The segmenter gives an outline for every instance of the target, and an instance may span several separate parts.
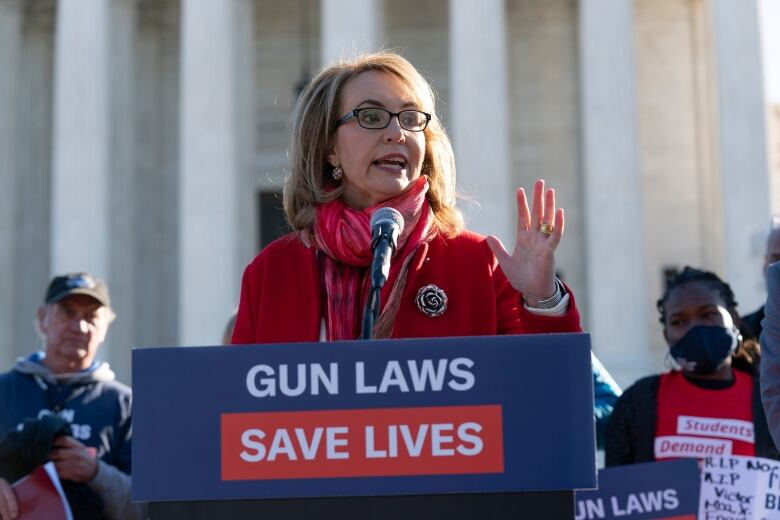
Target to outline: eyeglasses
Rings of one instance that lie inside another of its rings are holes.
[[[383,129],[389,126],[392,116],[397,117],[400,126],[404,129],[416,132],[423,131],[431,119],[431,114],[416,110],[405,110],[395,113],[389,111],[381,108],[371,108],[356,109],[339,119],[337,126],[341,126],[352,118],[356,118],[360,127],[368,129]]]

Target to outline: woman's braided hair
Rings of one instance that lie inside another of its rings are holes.
[[[737,311],[737,302],[730,286],[713,272],[697,269],[686,265],[683,270],[668,280],[663,296],[657,301],[656,305],[660,315],[659,320],[666,327],[666,304],[671,293],[676,289],[692,283],[700,283],[716,291],[726,305],[726,307],[739,331],[742,339],[736,351],[733,355],[732,364],[735,368],[753,374],[757,372],[760,355],[760,349],[758,341],[750,330],[746,328]]]

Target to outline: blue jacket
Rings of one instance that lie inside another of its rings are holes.
[[[600,449],[604,447],[604,435],[607,423],[618,398],[622,393],[620,388],[595,355],[591,352],[594,392],[594,414],[596,423],[597,445]]]

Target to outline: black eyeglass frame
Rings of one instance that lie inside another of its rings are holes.
[[[400,127],[408,131],[417,132],[424,131],[432,118],[431,114],[419,110],[411,109],[404,110],[395,113],[383,108],[375,107],[364,107],[353,110],[339,119],[336,126],[338,127],[344,124],[354,117],[362,128],[373,130],[383,129],[388,127],[393,117],[397,117]],[[378,110],[389,114],[387,122],[384,126],[371,127],[367,127],[362,124],[359,117],[360,112],[365,110]],[[399,115],[406,112],[413,112],[425,115],[426,119],[422,128],[418,130],[406,128],[401,121]]]

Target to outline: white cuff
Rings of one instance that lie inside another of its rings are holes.
[[[560,317],[565,315],[567,311],[569,302],[569,295],[567,292],[558,304],[554,307],[547,309],[537,308],[531,307],[524,303],[524,308],[533,314],[543,316]]]

